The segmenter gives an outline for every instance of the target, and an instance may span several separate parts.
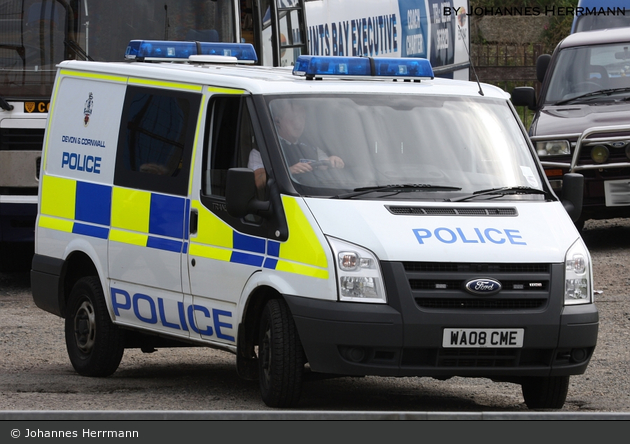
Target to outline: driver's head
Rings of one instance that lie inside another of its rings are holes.
[[[272,104],[272,112],[275,125],[279,136],[292,143],[296,143],[304,131],[306,120],[306,111],[303,105],[291,99],[276,99]]]

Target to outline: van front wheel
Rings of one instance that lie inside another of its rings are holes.
[[[112,375],[120,364],[124,351],[124,332],[112,323],[108,313],[102,288],[99,279],[94,276],[81,278],[74,286],[68,301],[65,322],[65,337],[68,354],[74,368],[80,375],[102,377]]]
[[[528,377],[522,383],[522,391],[525,402],[529,409],[561,409],[565,402],[568,391],[570,376],[557,376],[555,377]]]
[[[288,307],[284,301],[279,299],[273,299],[268,302],[263,311],[260,325],[258,346],[259,380],[262,398],[266,405],[270,407],[278,407],[282,408],[294,406],[299,401],[305,361],[304,354],[292,316]]]

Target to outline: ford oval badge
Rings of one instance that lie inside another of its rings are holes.
[[[465,287],[467,291],[473,294],[480,295],[490,295],[494,294],[498,292],[503,288],[500,282],[496,280],[488,278],[484,278],[482,279],[473,279],[466,282]]]

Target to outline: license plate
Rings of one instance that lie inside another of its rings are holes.
[[[606,206],[626,206],[630,205],[630,180],[626,179],[624,180],[608,181],[604,182],[605,198]]]
[[[445,328],[443,334],[443,348],[521,348],[523,345],[524,333],[524,329],[520,328],[512,329],[469,329]]]

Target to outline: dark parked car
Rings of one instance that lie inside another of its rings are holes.
[[[538,99],[532,87],[518,87],[511,92],[513,105],[524,105],[536,111],[529,132],[553,188],[559,195],[564,174],[570,172],[584,175],[584,196],[582,214],[576,224],[581,230],[585,220],[630,217],[630,28],[620,28],[576,33],[569,36],[559,43],[552,55],[541,55],[537,61],[537,76],[542,85]]]

